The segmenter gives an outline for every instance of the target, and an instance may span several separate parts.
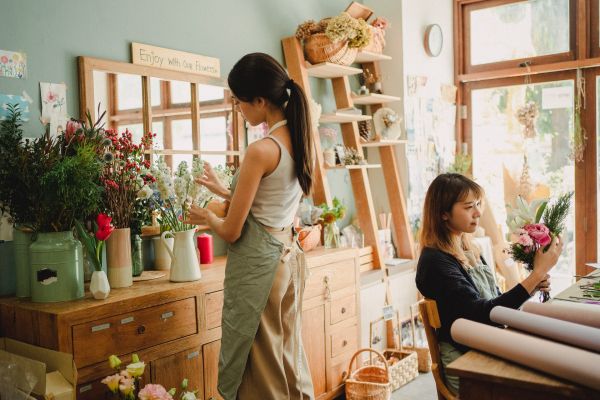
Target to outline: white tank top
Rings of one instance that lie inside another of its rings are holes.
[[[251,212],[258,221],[264,225],[275,228],[284,228],[292,225],[295,216],[303,193],[295,172],[295,166],[294,161],[285,146],[272,136],[268,136],[262,140],[269,139],[273,140],[280,148],[280,159],[278,164],[274,171],[261,179],[255,198],[251,207]],[[276,124],[269,130],[272,131],[281,126],[285,125],[282,120],[281,123]]]

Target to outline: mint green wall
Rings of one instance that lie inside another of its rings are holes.
[[[0,0],[0,49],[25,52],[28,60],[28,74],[25,80],[0,77],[0,94],[20,94],[24,89],[32,98],[30,122],[25,125],[27,136],[39,136],[43,129],[39,119],[41,111],[39,82],[66,83],[69,116],[78,117],[78,87],[76,57],[81,55],[130,62],[130,43],[133,41],[215,57],[221,59],[221,73],[224,78],[235,62],[246,53],[258,51],[270,54],[280,61],[284,61],[280,39],[293,34],[297,25],[307,19],[319,19],[339,13],[349,4],[349,0],[224,0],[216,1],[194,0],[99,0]],[[329,176],[333,194],[343,199],[349,207],[349,215],[353,214],[354,200],[346,171],[333,171]],[[323,104],[324,110],[331,111],[334,107],[330,83],[312,81],[312,91],[316,101]]]

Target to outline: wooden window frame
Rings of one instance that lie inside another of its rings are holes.
[[[474,11],[505,5],[517,3],[525,3],[529,0],[457,0],[460,11],[459,16],[460,44],[462,48],[462,53],[461,62],[459,66],[461,73],[467,74],[512,68],[518,67],[522,65],[527,65],[531,66],[538,65],[575,60],[577,50],[576,45],[578,36],[575,22],[578,18],[578,0],[569,0],[569,18],[570,22],[569,37],[569,51],[560,53],[500,61],[475,65],[471,65],[470,22],[470,13]]]
[[[532,83],[558,80],[569,75],[571,80],[577,69],[582,69],[586,87],[585,102],[588,106],[582,110],[581,119],[588,136],[583,162],[575,162],[575,239],[576,254],[575,258],[576,274],[583,275],[592,271],[591,267],[585,267],[585,263],[598,261],[597,181],[598,177],[596,156],[597,152],[596,110],[600,108],[596,98],[596,76],[600,76],[600,0],[570,0],[570,40],[576,42],[569,53],[571,59],[566,60],[545,56],[535,58],[529,67],[519,67],[514,64],[524,60],[510,60],[510,65],[505,62],[483,64],[485,69],[476,70],[468,69],[467,46],[464,23],[467,15],[464,11],[512,3],[524,0],[454,0],[454,61],[455,83],[458,88],[457,97],[457,107],[466,106],[466,110],[457,113],[456,134],[457,151],[461,150],[463,141],[468,143],[469,152],[472,152],[471,114],[472,110],[471,97],[472,90],[488,87],[501,86],[523,83],[527,75]],[[461,120],[461,113],[467,118]]]

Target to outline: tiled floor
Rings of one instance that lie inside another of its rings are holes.
[[[418,377],[414,380],[392,393],[392,400],[437,400],[437,395],[435,387],[435,383],[431,372],[427,373],[420,373]]]

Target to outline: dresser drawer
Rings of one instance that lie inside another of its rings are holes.
[[[216,292],[208,293],[205,297],[205,305],[206,325],[207,329],[215,328],[221,326],[222,309],[223,305],[224,297],[224,291],[218,291]]]
[[[134,311],[130,313],[118,315],[101,320],[73,326],[73,349],[74,359],[78,368],[106,360],[112,354],[126,354],[166,342],[197,333],[197,321],[195,297],[190,298]]]
[[[341,329],[337,329],[330,334],[331,358],[333,358],[342,354],[349,351],[356,351],[358,342],[357,335],[357,325],[353,325],[353,326]]]
[[[354,317],[356,314],[356,296],[352,295],[344,298],[334,300],[331,302],[330,313],[330,324],[332,325],[351,317]]]
[[[348,352],[345,356],[340,362],[332,366],[329,370],[327,376],[327,390],[329,391],[333,390],[342,385],[347,377],[348,371],[348,365],[351,358],[354,352]]]
[[[354,259],[349,259],[343,261],[334,263],[321,267],[315,268],[310,270],[310,274],[307,280],[304,294],[304,298],[308,299],[319,296],[327,297],[332,292],[350,286],[354,286],[356,281]]]

